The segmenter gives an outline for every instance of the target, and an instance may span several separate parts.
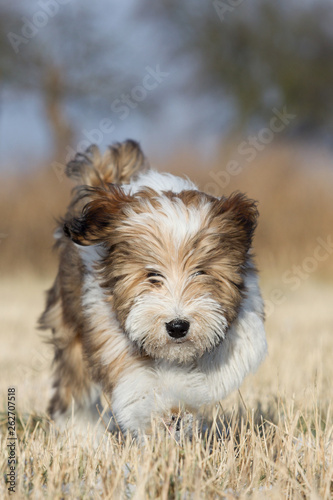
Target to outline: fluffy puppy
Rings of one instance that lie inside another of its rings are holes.
[[[138,144],[130,140],[110,147],[103,157],[94,145],[67,165],[67,175],[79,182],[67,213],[55,234],[60,257],[59,272],[48,295],[46,308],[40,320],[40,327],[52,330],[55,353],[54,394],[49,405],[49,413],[54,418],[69,411],[73,397],[78,409],[95,400],[96,388],[105,392],[110,399],[114,416],[121,430],[136,433],[149,430],[152,416],[167,418],[180,409],[191,412],[216,402],[238,387],[249,372],[256,370],[266,353],[263,306],[256,270],[252,262],[251,245],[258,214],[255,202],[239,192],[228,197],[215,198],[198,190],[192,182],[169,174],[162,174],[150,169]]]

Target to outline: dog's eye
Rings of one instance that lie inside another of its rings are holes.
[[[160,278],[164,279],[163,275],[155,271],[153,271],[148,273],[147,278],[148,278],[150,283],[154,284],[158,284],[161,283]]]
[[[149,272],[147,276],[149,278],[155,277],[159,277],[163,278],[163,275],[159,273],[154,271],[155,272]]]

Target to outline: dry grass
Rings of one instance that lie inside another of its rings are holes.
[[[7,386],[17,386],[17,459],[17,498],[120,498],[146,499],[151,498],[171,499],[176,498],[254,498],[330,499],[333,494],[333,419],[331,406],[333,370],[332,316],[330,310],[333,299],[333,290],[328,286],[315,284],[310,278],[296,293],[289,292],[286,302],[274,311],[267,321],[267,330],[270,354],[256,375],[249,377],[242,386],[241,392],[246,408],[236,392],[223,402],[216,417],[222,431],[203,436],[195,433],[193,440],[181,438],[180,443],[160,431],[141,443],[109,435],[103,439],[93,437],[93,431],[88,429],[84,437],[78,438],[71,429],[59,437],[45,417],[44,411],[49,389],[48,381],[50,352],[48,346],[43,346],[34,328],[35,321],[42,307],[42,292],[47,282],[23,276],[20,280],[3,280],[0,288],[2,325],[0,362],[1,406],[2,413],[0,430],[1,448],[0,467],[1,471],[0,498],[8,498],[3,478],[7,468],[7,439],[6,398]],[[264,282],[264,294],[270,290],[269,284]]]

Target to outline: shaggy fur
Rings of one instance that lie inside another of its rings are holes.
[[[60,258],[59,272],[54,285],[48,293],[47,307],[40,320],[41,328],[52,328],[55,353],[55,391],[49,405],[49,413],[54,418],[69,411],[73,397],[78,407],[88,404],[98,384],[111,400],[113,413],[122,431],[148,431],[153,414],[166,418],[178,407],[186,411],[198,411],[202,406],[217,402],[240,385],[246,374],[256,369],[267,351],[263,321],[263,305],[251,253],[251,245],[258,214],[255,202],[240,193],[218,199],[201,192],[190,181],[150,170],[138,144],[131,140],[111,147],[103,158],[95,145],[68,164],[67,175],[79,181],[70,207],[56,235]]]

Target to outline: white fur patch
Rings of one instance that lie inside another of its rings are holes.
[[[232,391],[240,386],[245,376],[252,372],[256,371],[259,365],[262,361],[267,353],[267,344],[262,316],[263,310],[263,303],[260,293],[257,276],[251,271],[245,279],[245,285],[247,289],[251,291],[243,302],[238,317],[227,332],[226,337],[220,345],[210,353],[205,354],[202,358],[198,360],[197,367],[199,371],[205,373],[207,387],[210,397],[214,402],[224,398]]]
[[[152,188],[159,193],[166,191],[171,191],[175,193],[179,193],[184,190],[197,190],[197,186],[188,179],[184,179],[180,177],[167,173],[160,173],[154,170],[150,170],[147,172],[141,173],[136,180],[130,182],[130,184],[124,184],[122,187],[126,194],[134,194],[141,190],[144,187]]]
[[[102,245],[98,245],[84,246],[73,243],[78,250],[80,254],[82,261],[89,272],[94,272],[94,266],[99,263],[105,251]]]
[[[96,276],[92,273],[88,273],[85,277],[82,301],[82,307],[88,323],[93,333],[96,328],[101,336],[101,340],[106,340],[103,349],[101,360],[103,364],[107,365],[111,364],[128,349],[132,347],[131,343],[126,335],[122,331],[116,318],[115,314],[107,302],[103,289],[102,289]]]
[[[171,200],[162,196],[155,198],[158,203],[158,207],[153,207],[149,201],[145,201],[148,209],[143,213],[137,213],[128,206],[126,212],[130,225],[141,226],[144,228],[151,227],[153,230],[158,228],[163,232],[164,238],[173,243],[176,249],[188,239],[198,233],[204,226],[209,215],[210,203],[202,203],[200,207],[190,206],[186,206],[181,199],[177,199]]]

